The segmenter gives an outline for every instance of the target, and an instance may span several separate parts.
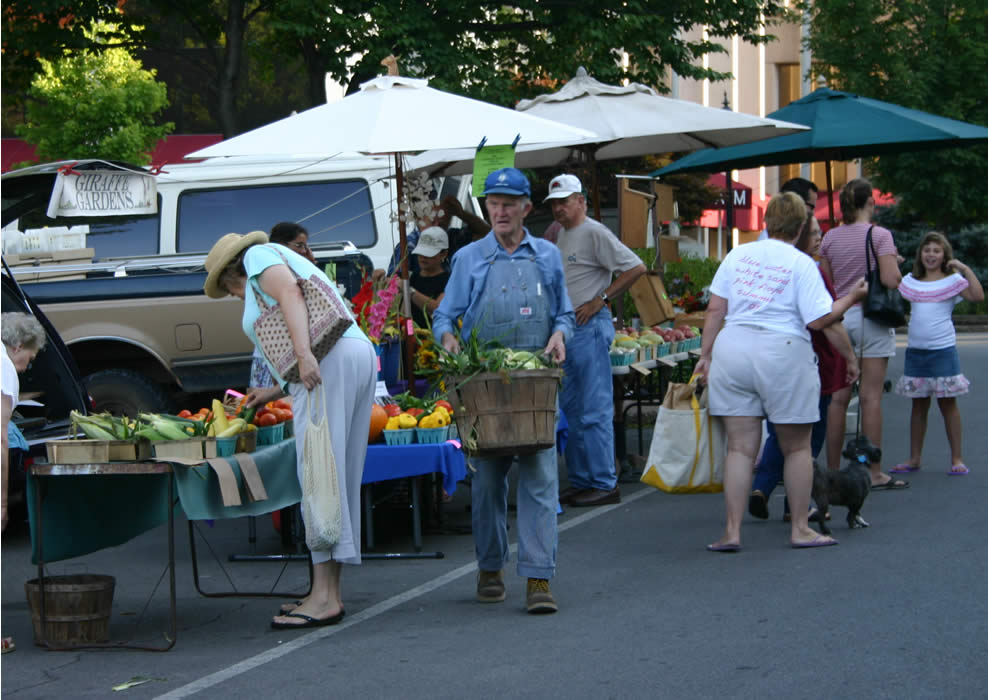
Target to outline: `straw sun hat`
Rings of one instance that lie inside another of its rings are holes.
[[[233,233],[226,234],[216,242],[208,254],[204,264],[207,276],[204,286],[204,293],[211,298],[223,298],[229,294],[220,284],[220,276],[233,259],[242,251],[255,244],[263,244],[268,242],[268,235],[262,231],[255,231],[244,235]]]

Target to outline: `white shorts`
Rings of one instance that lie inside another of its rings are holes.
[[[889,358],[895,356],[895,329],[875,322],[862,316],[862,308],[860,304],[852,307],[844,315],[843,324],[849,336],[856,356],[867,358]],[[864,342],[862,350],[862,333],[864,337]]]
[[[708,382],[710,415],[727,416],[765,416],[774,423],[782,425],[816,423],[819,419],[820,380],[816,356],[808,339],[746,325],[729,325],[719,332],[714,345]]]

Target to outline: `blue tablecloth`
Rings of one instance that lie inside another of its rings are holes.
[[[363,476],[363,484],[433,473],[443,473],[443,489],[450,495],[455,491],[457,482],[466,476],[466,463],[463,451],[450,442],[435,444],[414,444],[402,446],[369,445]]]

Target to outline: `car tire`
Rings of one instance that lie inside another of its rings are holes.
[[[166,413],[170,411],[170,400],[163,388],[142,374],[129,370],[111,369],[96,372],[87,376],[85,380],[86,387],[93,402],[95,412],[107,411],[115,415],[123,415],[135,418],[139,412]]]

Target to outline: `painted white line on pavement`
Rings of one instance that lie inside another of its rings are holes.
[[[292,640],[166,693],[157,697],[161,700],[175,700],[188,697],[217,685],[321,640],[340,633],[351,627],[379,616],[398,606],[441,587],[476,570],[476,562],[471,562],[438,577],[345,618],[339,625],[318,629],[300,636],[294,636]],[[656,493],[653,489],[644,488],[622,499],[621,503],[594,508],[561,524],[558,529],[561,533],[644,497]],[[509,547],[511,555],[517,552],[517,542]],[[299,634],[288,630],[286,634]]]

